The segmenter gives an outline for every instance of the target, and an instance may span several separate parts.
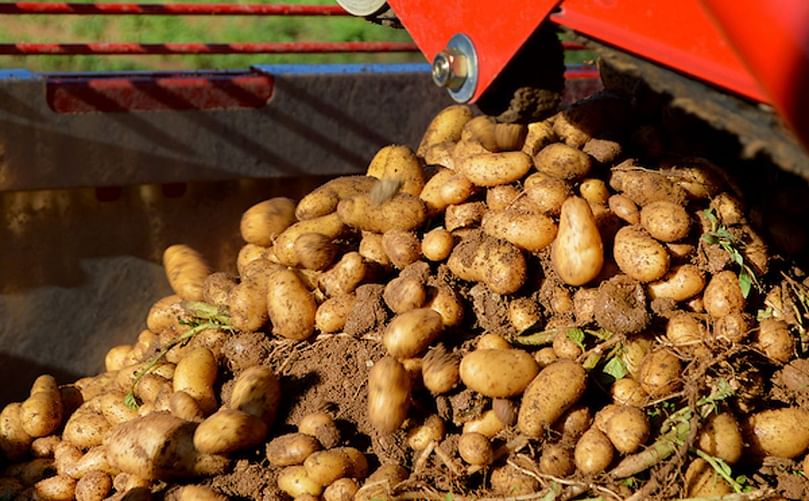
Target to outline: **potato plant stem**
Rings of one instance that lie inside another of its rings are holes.
[[[526,336],[519,336],[513,339],[515,342],[522,345],[538,346],[552,343],[557,333],[557,329],[549,329],[551,330],[542,331]]]
[[[621,479],[634,475],[651,467],[670,456],[674,453],[679,445],[688,437],[690,430],[690,424],[688,420],[683,420],[666,433],[662,435],[650,446],[639,453],[626,457],[609,473],[612,478]]]

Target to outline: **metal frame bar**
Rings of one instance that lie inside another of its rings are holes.
[[[168,3],[154,4],[122,3],[90,3],[84,4],[61,2],[36,3],[32,2],[14,2],[10,3],[0,3],[0,14],[15,15],[155,15],[172,16],[176,15],[199,16],[224,15],[251,16],[352,16],[337,5],[245,4],[221,4],[217,3],[205,4]]]

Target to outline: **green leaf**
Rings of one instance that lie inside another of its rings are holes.
[[[759,309],[757,310],[756,319],[758,321],[771,318],[773,314],[772,308],[768,307],[765,309]]]
[[[566,335],[569,339],[575,343],[583,350],[585,349],[584,344],[585,335],[584,331],[578,328],[572,328],[567,330]]]
[[[597,353],[591,353],[585,360],[582,365],[585,370],[591,370],[596,367],[601,359],[601,355]]]
[[[746,298],[748,297],[752,287],[752,279],[748,272],[743,268],[739,273],[738,277],[741,290],[743,297]]]
[[[713,245],[718,243],[718,241],[717,237],[712,234],[708,233],[707,233],[702,236],[702,240],[708,244],[709,244]]]
[[[622,379],[626,376],[628,372],[624,364],[624,363],[620,357],[615,356],[608,361],[603,368],[602,371],[607,374],[618,380]]]
[[[124,404],[129,408],[133,410],[137,410],[139,406],[135,397],[133,393],[130,392],[125,395],[124,400]]]
[[[741,254],[736,248],[731,248],[731,252],[730,253],[732,258],[735,263],[741,266],[743,266],[744,262],[743,256]]]
[[[707,209],[703,210],[703,214],[711,223],[714,226],[718,224],[718,220],[713,210],[713,209],[708,208],[710,209]]]
[[[454,497],[453,494],[448,492],[445,496],[444,501],[454,501]]]

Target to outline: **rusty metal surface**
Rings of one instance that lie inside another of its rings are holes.
[[[17,73],[17,78],[0,78],[0,190],[16,190],[235,179],[307,175],[336,175],[359,171],[381,145],[395,143],[416,144],[433,113],[452,101],[433,85],[427,73],[410,69],[406,64],[401,71],[389,73],[369,71],[354,72],[278,73],[275,66],[269,68],[276,78],[273,95],[267,106],[252,110],[167,111],[69,115],[56,113],[47,106],[46,80],[25,72]]]

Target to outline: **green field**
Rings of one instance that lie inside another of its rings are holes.
[[[359,18],[343,17],[253,17],[225,16],[221,17],[121,16],[26,16],[0,16],[0,42],[7,43],[25,42],[76,43],[93,42],[136,42],[140,43],[185,42],[231,43],[246,42],[328,41],[410,41],[406,31],[378,26]],[[19,57],[0,56],[0,68],[26,68],[38,71],[79,71],[199,69],[245,68],[253,64],[291,63],[400,62],[424,61],[420,54],[315,54],[261,55],[139,56],[36,56]],[[286,0],[282,1],[248,0],[243,3],[335,4],[334,0]],[[193,3],[212,3],[225,0],[166,0]],[[68,0],[86,4],[88,0]]]

